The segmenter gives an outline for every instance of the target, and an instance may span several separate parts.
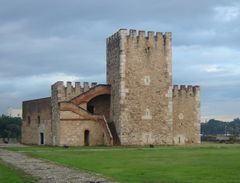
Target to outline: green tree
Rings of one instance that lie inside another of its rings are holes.
[[[23,119],[14,117],[10,117],[3,115],[1,116],[0,117],[0,138],[15,138],[20,139],[21,135],[21,128],[22,120]]]

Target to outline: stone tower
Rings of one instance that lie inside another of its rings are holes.
[[[139,31],[137,34],[136,30],[130,30],[120,29],[119,31],[107,39],[107,80],[108,84],[111,84],[111,96],[110,119],[115,125],[118,136],[122,145],[149,144],[173,144],[173,118],[172,113],[173,107],[172,98],[172,62],[171,33],[149,32],[148,31],[146,36],[144,31]]]

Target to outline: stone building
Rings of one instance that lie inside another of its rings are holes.
[[[90,87],[86,81],[81,87],[80,82],[76,82],[74,87],[71,82],[67,82],[67,87],[61,80],[52,85],[52,92],[51,97],[27,101],[23,102],[22,144],[42,144],[63,146],[64,145],[74,146],[87,145],[145,145],[152,144],[156,145],[167,144],[175,144],[200,143],[200,86],[194,86],[176,85],[172,86],[172,48],[171,33],[151,32],[138,31],[132,30],[121,29],[107,39],[107,84],[102,84],[92,83]]]

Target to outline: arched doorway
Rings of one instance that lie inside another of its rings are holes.
[[[84,144],[85,146],[89,146],[89,140],[90,142],[89,134],[90,134],[89,130],[85,130],[84,133]]]

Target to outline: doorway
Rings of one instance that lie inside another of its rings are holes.
[[[44,133],[41,132],[40,135],[40,145],[44,145]]]
[[[84,144],[85,146],[89,146],[89,142],[90,138],[89,140],[89,134],[90,134],[89,130],[85,130],[84,133]]]

